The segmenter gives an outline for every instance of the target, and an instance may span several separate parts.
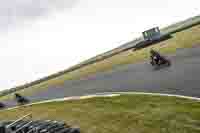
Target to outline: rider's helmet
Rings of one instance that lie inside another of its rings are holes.
[[[152,48],[150,51],[151,55],[155,55],[156,53]]]

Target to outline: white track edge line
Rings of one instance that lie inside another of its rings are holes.
[[[76,96],[61,98],[49,100],[38,102],[33,103],[24,105],[22,106],[18,106],[14,107],[1,110],[0,111],[4,111],[9,110],[16,109],[20,107],[24,107],[34,105],[46,103],[55,102],[59,102],[71,100],[77,100],[86,99],[98,97],[112,97],[119,96],[123,94],[127,94],[144,95],[161,96],[175,97],[180,98],[195,100],[200,101],[200,98],[187,96],[181,95],[168,94],[158,93],[154,93],[138,92],[106,92],[102,93],[98,93],[89,95],[90,94],[81,96]]]

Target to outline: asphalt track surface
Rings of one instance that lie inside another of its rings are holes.
[[[159,93],[180,95],[196,97],[200,97],[200,46],[195,48],[185,49],[180,49],[173,55],[166,57],[171,60],[172,65],[169,67],[165,67],[158,69],[160,70],[155,70],[149,63],[149,61],[133,64],[126,65],[114,68],[110,71],[97,73],[93,75],[76,80],[65,81],[64,85],[58,86],[50,87],[46,90],[42,92],[37,93],[32,96],[28,97],[31,101],[38,101],[47,100],[72,96],[79,96],[89,94],[108,92],[121,92],[126,91],[136,92]],[[2,101],[10,106],[16,105],[16,101]]]

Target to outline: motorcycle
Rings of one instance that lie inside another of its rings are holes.
[[[154,58],[155,57],[151,57],[151,62],[149,63],[153,66],[155,66],[155,68],[160,68],[162,66],[170,66],[171,64],[170,60],[169,60],[166,58],[162,56],[161,56]]]
[[[29,100],[26,98],[17,93],[15,93],[15,98],[17,102],[21,105],[29,103]]]
[[[0,102],[0,109],[5,107],[5,104],[4,104]]]

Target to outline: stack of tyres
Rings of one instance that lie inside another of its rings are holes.
[[[68,126],[65,122],[53,121],[49,120],[41,121],[43,120],[31,121],[27,121],[22,120],[24,121],[19,121],[13,124],[12,125],[9,129],[6,129],[7,125],[8,125],[13,122],[9,122],[2,124],[0,124],[0,133],[80,133],[80,132],[79,128],[75,128]]]

